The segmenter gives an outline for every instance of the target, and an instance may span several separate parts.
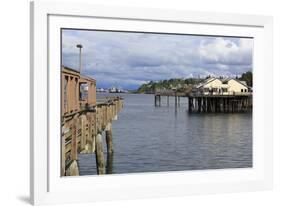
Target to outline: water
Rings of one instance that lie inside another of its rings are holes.
[[[143,94],[121,94],[124,98],[124,107],[118,116],[118,120],[113,122],[113,132],[114,156],[107,159],[107,173],[119,174],[124,173],[149,172],[172,171],[191,170],[214,169],[237,168],[245,168],[252,167],[252,113],[247,113],[193,114],[189,114],[187,110],[187,98],[181,98],[181,105],[176,110],[174,104],[174,98],[170,96],[170,105],[168,108],[166,98],[162,97],[162,107],[154,107],[154,96]],[[95,154],[79,154],[80,175],[89,175],[96,174]],[[106,151],[106,145],[104,141],[104,151]]]

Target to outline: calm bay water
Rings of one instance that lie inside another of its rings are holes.
[[[115,174],[128,173],[190,170],[213,169],[236,168],[241,168],[252,167],[252,113],[236,113],[232,114],[228,113],[212,114],[189,114],[187,110],[187,98],[181,98],[181,106],[175,109],[174,102],[174,98],[170,97],[170,105],[168,108],[166,98],[162,97],[162,107],[154,107],[154,95],[140,94],[118,94],[124,97],[124,107],[118,115],[118,120],[113,122],[113,135],[114,153],[113,157],[107,158],[107,172]],[[80,175],[91,175],[96,174],[95,154],[80,154],[78,163],[80,168]],[[106,158],[106,145],[104,141],[104,150]]]

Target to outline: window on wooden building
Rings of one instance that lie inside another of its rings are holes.
[[[80,101],[86,101],[88,97],[88,84],[86,83],[80,83],[79,90],[79,97]]]

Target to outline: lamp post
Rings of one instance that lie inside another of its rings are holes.
[[[79,48],[79,69],[81,75],[82,69],[82,50],[83,46],[81,44],[77,44],[76,47]]]

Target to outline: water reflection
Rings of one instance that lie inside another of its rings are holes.
[[[106,174],[113,174],[113,167],[114,153],[109,153],[111,154],[107,154],[106,169]]]
[[[230,113],[214,114],[192,114],[188,113],[187,98],[180,98],[180,107],[175,107],[174,98],[170,98],[169,107],[163,99],[162,107],[154,107],[154,95],[144,95],[124,94],[125,101],[123,110],[119,113],[118,120],[112,122],[113,130],[114,156],[107,156],[106,174],[113,174],[139,172],[146,172],[169,171],[208,169],[234,168],[239,168],[252,167],[252,113],[240,113],[234,114]],[[94,155],[91,158],[88,156],[79,157],[84,166],[81,175],[96,174]]]

